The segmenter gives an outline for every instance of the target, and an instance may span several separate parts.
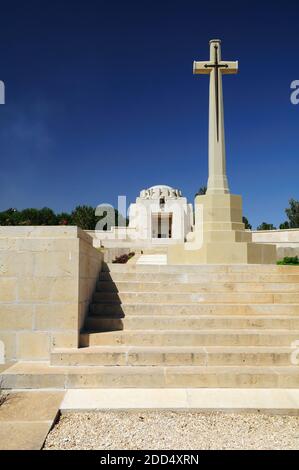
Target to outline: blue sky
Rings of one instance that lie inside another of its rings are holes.
[[[223,77],[228,175],[231,192],[243,195],[244,213],[254,226],[264,221],[278,224],[286,219],[284,211],[290,197],[299,198],[299,164],[298,151],[299,107],[290,103],[290,83],[299,78],[299,38],[297,2],[218,1],[210,2],[195,0],[149,1],[145,0],[23,1],[1,2],[0,53],[0,79],[6,84],[6,104],[0,106],[0,209],[50,206],[57,211],[69,211],[78,204],[96,205],[105,202],[116,204],[118,195],[126,195],[131,203],[143,188],[162,183],[177,187],[192,201],[195,191],[207,181],[208,77],[192,75],[192,61],[208,59],[208,41],[212,38],[222,38],[222,57],[228,60],[239,60],[239,74]]]

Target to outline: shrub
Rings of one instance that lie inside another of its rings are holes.
[[[276,230],[276,228],[273,224],[265,222],[261,222],[263,223],[261,224],[257,227],[257,230]]]
[[[288,221],[283,222],[282,224],[280,224],[279,228],[282,229],[289,229],[290,227],[290,225]]]
[[[299,265],[299,260],[298,256],[294,256],[296,257],[284,257],[283,260],[281,260],[277,261],[277,264],[280,265]]]
[[[125,264],[136,254],[133,252],[128,253],[130,254],[125,254],[118,257],[113,261],[112,262],[112,263],[116,264]]]
[[[252,229],[252,225],[251,225],[248,220],[244,215],[242,218],[242,222],[244,223],[245,227],[245,229],[251,230]]]

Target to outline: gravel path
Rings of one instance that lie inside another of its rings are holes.
[[[45,449],[70,449],[135,450],[142,449],[153,450],[180,449],[184,450],[223,449],[299,449],[299,416],[272,416],[264,414],[234,414],[213,412],[201,413],[192,412],[150,411],[140,412],[110,411],[107,412],[73,413],[62,416],[59,422],[47,437]]]

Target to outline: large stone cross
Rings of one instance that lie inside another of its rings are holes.
[[[210,40],[210,61],[195,61],[193,67],[194,74],[210,74],[209,109],[209,175],[207,189],[207,193],[214,194],[218,194],[229,193],[226,171],[225,140],[224,127],[223,94],[222,87],[222,74],[228,74],[237,73],[238,69],[238,61],[221,61],[221,40]]]

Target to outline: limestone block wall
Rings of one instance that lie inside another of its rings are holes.
[[[75,227],[0,227],[0,339],[5,345],[6,362],[21,360],[47,360],[52,347],[77,347],[80,327],[82,326],[101,266],[103,256],[92,245],[92,239],[83,231]]]
[[[78,323],[79,331],[82,327],[86,316],[88,312],[89,306],[99,278],[99,273],[101,269],[104,256],[99,250],[93,247],[91,237],[80,230],[81,236],[79,240],[79,312]]]
[[[252,231],[252,238],[253,242],[260,243],[267,243],[276,245],[277,253],[277,259],[281,259],[286,256],[299,256],[299,229],[283,229],[281,230],[270,230],[256,231]]]

